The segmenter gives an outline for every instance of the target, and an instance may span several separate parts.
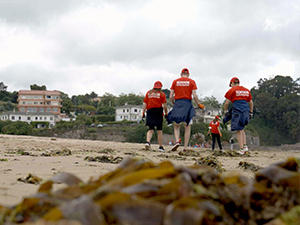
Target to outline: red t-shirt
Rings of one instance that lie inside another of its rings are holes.
[[[192,91],[197,89],[197,87],[195,81],[189,78],[185,77],[181,77],[173,81],[171,88],[171,90],[174,90],[175,96],[175,100],[180,99],[192,99]]]
[[[218,134],[219,134],[218,128],[220,124],[218,121],[214,122],[215,121],[211,121],[209,125],[209,126],[211,129],[210,128],[211,133]]]
[[[154,108],[158,108],[162,107],[162,104],[166,103],[166,96],[163,92],[159,91],[155,91],[151,90],[147,92],[145,96],[144,101],[146,103],[147,107],[146,107],[147,109]]]
[[[233,102],[237,100],[244,100],[248,102],[251,100],[252,100],[252,96],[249,90],[246,88],[242,86],[234,86],[225,94],[225,98]]]

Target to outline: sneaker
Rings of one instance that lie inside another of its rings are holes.
[[[145,150],[151,150],[151,147],[149,142],[146,142],[145,146]]]
[[[175,144],[171,149],[171,151],[176,151],[180,145],[179,141],[178,143],[177,141]]]
[[[241,155],[244,155],[245,153],[244,148],[242,148],[237,152]]]
[[[248,146],[246,145],[243,146],[243,151],[248,152]]]
[[[162,152],[165,152],[165,150],[163,146],[159,146],[158,150]]]

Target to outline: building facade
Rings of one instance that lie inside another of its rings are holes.
[[[35,90],[20,90],[18,93],[18,110],[19,112],[36,114],[37,113],[48,113],[56,115],[60,115],[61,111],[61,94],[59,91]]]
[[[0,114],[0,119],[3,120],[9,120],[14,122],[19,121],[30,123],[33,122],[37,122],[37,128],[43,128],[44,126],[43,122],[47,122],[49,123],[49,127],[51,127],[55,126],[57,119],[58,121],[58,116],[51,113],[41,112],[37,113],[25,112],[5,112]],[[41,122],[40,124],[38,123]]]
[[[221,109],[207,107],[204,111],[199,109],[196,109],[196,115],[193,119],[194,122],[199,122],[210,123],[217,115],[221,115]]]
[[[125,120],[130,121],[134,121],[138,122],[141,121],[142,117],[142,105],[126,105],[118,107],[117,106],[115,113],[115,121],[121,121]]]

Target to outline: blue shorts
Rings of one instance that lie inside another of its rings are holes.
[[[248,124],[249,120],[249,106],[247,102],[245,101],[235,101],[233,104],[232,112],[231,125],[231,130],[234,131],[239,130],[243,130],[246,125]]]
[[[174,122],[178,124],[182,122],[184,122],[188,125],[191,124],[192,119],[195,115],[195,110],[192,104],[191,100],[187,99],[180,99],[176,100],[172,110],[168,113],[167,121],[170,123]]]

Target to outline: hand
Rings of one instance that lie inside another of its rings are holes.
[[[205,109],[205,106],[204,105],[200,103],[199,105],[198,103],[198,107],[201,109]]]
[[[254,118],[254,116],[253,112],[249,112],[249,118],[250,120]]]
[[[221,132],[220,135],[221,138],[223,136]]]

